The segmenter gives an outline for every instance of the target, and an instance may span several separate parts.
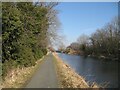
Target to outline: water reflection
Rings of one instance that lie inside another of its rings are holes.
[[[118,87],[118,62],[112,61],[106,61],[102,60],[102,61],[95,58],[80,56],[74,55],[60,54],[61,53],[57,54],[62,58],[64,62],[70,65],[70,67],[71,67],[79,74],[86,78],[87,81],[91,81],[92,83],[94,81],[98,83],[99,84],[104,84],[102,83],[107,82],[110,84],[107,87],[113,88]]]

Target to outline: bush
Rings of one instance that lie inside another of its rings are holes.
[[[35,59],[33,55],[32,49],[29,47],[24,45],[20,47],[20,50],[18,54],[18,59],[16,60],[19,65],[27,67],[30,66],[35,65]]]
[[[46,47],[48,43],[48,40],[46,39],[48,36],[49,23],[50,23],[52,19],[50,21],[49,19],[47,15],[48,15],[49,11],[48,7],[44,7],[37,5],[35,5],[31,2],[24,2],[26,3],[18,2],[3,2],[2,5],[2,60],[3,66],[2,64],[3,70],[3,76],[6,75],[7,72],[13,68],[18,67],[27,67],[35,65],[35,61],[37,60],[47,53]],[[55,14],[51,14],[55,16],[57,15]],[[49,8],[51,5],[49,6],[48,4]]]
[[[36,60],[42,57],[43,56],[43,52],[40,50],[36,50],[34,51],[34,55],[36,59]]]
[[[47,53],[47,49],[42,49],[43,54],[46,55]]]

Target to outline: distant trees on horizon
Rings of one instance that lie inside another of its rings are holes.
[[[77,42],[74,42],[69,45],[71,46],[67,46],[70,48],[76,50],[76,49],[80,51],[80,52],[84,52],[84,55],[90,55],[99,56],[103,56],[107,57],[114,58],[118,59],[118,53],[119,55],[118,51],[120,50],[120,31],[119,27],[120,19],[119,21],[118,17],[115,17],[110,23],[106,24],[103,28],[95,30],[97,31],[95,32],[90,36],[88,36],[84,34],[80,36],[77,40]],[[68,51],[67,47],[65,51],[68,52]]]

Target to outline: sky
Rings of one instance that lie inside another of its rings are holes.
[[[106,24],[111,21],[114,17],[118,15],[118,3],[116,2],[62,2],[56,7],[59,12],[58,17],[61,23],[61,30],[62,32],[65,36],[64,42],[67,47],[70,43],[75,42],[80,35],[85,34],[89,36],[97,30],[95,29],[102,28]]]

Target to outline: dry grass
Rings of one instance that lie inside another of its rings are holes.
[[[3,88],[17,88],[21,87],[24,82],[25,82],[28,77],[29,79],[29,77],[31,73],[34,68],[35,67],[30,67],[26,68],[21,68],[23,69],[17,68],[10,71],[12,72],[8,73],[9,74],[5,77],[5,81],[3,83]]]
[[[32,76],[39,66],[39,65],[41,61],[42,59],[43,61],[44,56],[43,58],[37,61],[35,66],[21,68],[17,68],[13,69],[12,70],[8,72],[7,76],[6,76],[4,81],[3,81],[1,86],[3,86],[0,88],[23,88],[23,87],[26,83]]]
[[[97,84],[95,83],[94,82],[92,86],[90,86],[88,85],[84,78],[76,73],[74,73],[76,72],[72,69],[60,59],[56,53],[53,53],[53,54],[55,57],[56,58],[57,72],[59,83],[61,88],[98,88]]]

